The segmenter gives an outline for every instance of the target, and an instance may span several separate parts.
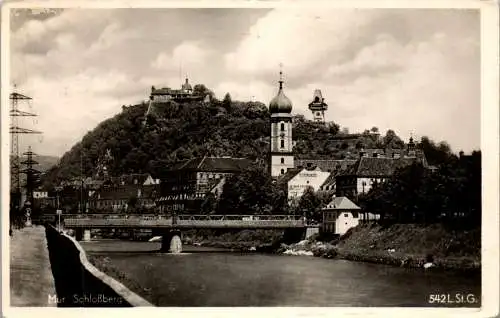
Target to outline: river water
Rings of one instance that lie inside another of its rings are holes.
[[[419,269],[408,269],[383,265],[301,256],[270,255],[255,253],[236,253],[223,250],[184,246],[183,253],[178,255],[155,252],[160,248],[160,243],[117,241],[101,241],[85,242],[81,244],[89,255],[104,259],[134,283],[122,282],[135,292],[157,306],[356,306],[413,306],[480,307],[481,275],[469,275],[453,272],[442,272]],[[432,298],[439,299],[440,303],[430,303]]]

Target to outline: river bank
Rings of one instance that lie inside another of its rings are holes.
[[[365,224],[352,229],[336,241],[326,243],[320,241],[318,237],[287,246],[281,246],[280,252],[298,255],[308,252],[318,257],[333,258],[390,265],[411,268],[422,268],[426,263],[436,269],[448,269],[468,271],[479,271],[481,267],[480,248],[480,229],[468,231],[456,231],[450,230],[438,224],[427,226],[411,224],[396,224],[385,228],[376,224]]]
[[[481,267],[480,246],[481,239],[480,229],[470,230],[450,230],[439,224],[426,226],[414,224],[397,224],[387,227],[372,223],[360,225],[352,229],[338,240],[327,240],[317,235],[298,243],[289,245],[283,244],[283,232],[270,230],[245,231],[219,233],[208,231],[192,231],[183,236],[184,243],[201,246],[225,248],[237,251],[253,251],[279,254],[312,256],[382,264],[411,268],[421,268],[427,263],[436,269],[448,269],[470,271],[479,271]]]
[[[277,230],[252,230],[230,231],[204,230],[191,230],[189,231],[183,232],[182,237],[183,243],[188,245],[221,248],[242,252],[253,251],[272,253],[277,251],[281,245],[284,235],[283,231]]]

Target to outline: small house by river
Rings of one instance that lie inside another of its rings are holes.
[[[349,229],[358,225],[359,224],[360,208],[346,197],[335,197],[326,207],[322,209],[323,218],[322,227],[322,231],[328,233],[342,235],[346,233]]]

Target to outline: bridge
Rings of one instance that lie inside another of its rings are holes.
[[[163,236],[162,249],[168,249],[164,245],[170,243],[176,236],[180,238],[181,230],[193,229],[268,229],[285,230],[285,233],[296,233],[292,236],[304,236],[309,228],[318,228],[319,225],[309,224],[302,216],[296,215],[181,215],[158,215],[138,214],[134,215],[116,214],[67,214],[62,216],[62,221],[64,228],[75,230],[77,239],[90,240],[90,230],[107,228],[114,229],[152,229],[154,234]],[[52,220],[57,220],[57,215],[46,215],[46,217],[52,217]]]
[[[285,215],[119,215],[115,214],[107,215],[97,214],[75,215],[63,215],[65,229],[66,228],[126,228],[130,229],[139,228],[149,229],[160,228],[192,229],[201,228],[207,229],[211,228],[216,229],[275,229],[298,228],[305,228],[308,226],[301,216]]]

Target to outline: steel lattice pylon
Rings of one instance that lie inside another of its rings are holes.
[[[21,163],[27,167],[19,172],[26,174],[26,186],[27,200],[33,204],[33,192],[39,177],[40,171],[33,168],[34,164],[35,165],[39,163],[33,159],[33,155],[37,155],[31,151],[31,146],[29,146],[27,152],[23,153],[27,158]]]
[[[20,127],[19,126],[18,117],[34,117],[38,115],[20,110],[19,109],[19,102],[22,101],[26,102],[32,100],[32,98],[18,93],[15,91],[10,94],[11,107],[9,116],[10,115],[12,122],[10,129],[11,139],[11,152],[10,156],[11,162],[11,199],[16,201],[10,203],[19,209],[20,205],[21,192],[20,175],[20,165],[19,142],[19,134],[40,134],[41,132]]]

